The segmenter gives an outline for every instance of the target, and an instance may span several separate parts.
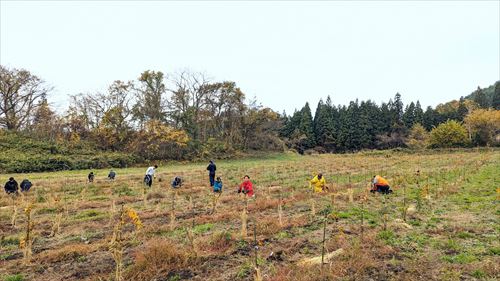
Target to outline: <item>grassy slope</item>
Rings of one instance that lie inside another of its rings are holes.
[[[37,201],[34,213],[36,238],[33,257],[36,262],[29,266],[22,265],[22,256],[16,245],[22,234],[24,216],[19,214],[17,228],[10,225],[12,211],[9,200],[4,194],[0,199],[0,219],[3,237],[0,254],[0,276],[11,276],[20,272],[28,280],[90,280],[111,278],[114,263],[107,248],[117,214],[112,212],[111,202],[124,202],[137,211],[144,224],[143,236],[138,241],[132,238],[131,228],[127,227],[126,236],[131,240],[126,245],[125,260],[129,278],[138,272],[170,280],[181,278],[199,280],[250,280],[252,276],[252,250],[253,220],[257,220],[257,238],[260,244],[259,263],[266,280],[312,280],[327,279],[360,280],[371,278],[378,280],[454,280],[493,279],[499,275],[500,253],[498,216],[499,212],[496,190],[499,186],[500,151],[481,152],[467,151],[461,152],[418,155],[381,153],[312,156],[272,155],[265,160],[218,161],[218,169],[225,182],[226,189],[216,213],[210,215],[211,205],[204,162],[160,167],[155,190],[149,194],[149,200],[144,204],[140,182],[145,168],[118,169],[118,182],[110,183],[104,180],[107,170],[97,170],[97,184],[84,185],[87,170],[31,174],[35,187],[28,199]],[[330,219],[327,229],[327,250],[345,249],[344,254],[322,272],[316,267],[297,267],[296,263],[304,258],[316,256],[321,252],[322,218],[320,210],[328,210],[338,221]],[[387,230],[383,231],[382,197],[370,195],[362,210],[361,199],[368,180],[373,173],[386,174],[396,192],[386,201],[388,213]],[[250,174],[256,185],[258,199],[249,203],[249,221],[248,238],[240,240],[242,200],[232,191],[243,174]],[[339,193],[331,210],[331,196],[311,196],[305,191],[306,181],[313,171],[323,171],[330,185]],[[179,174],[185,178],[187,184],[176,196],[176,219],[174,229],[170,228],[170,217],[173,194],[166,181]],[[67,209],[60,233],[55,237],[48,237],[58,206],[53,195],[60,197]],[[407,216],[407,224],[401,222],[404,184],[408,195],[406,202],[420,208]],[[193,223],[198,257],[190,257],[186,231]],[[277,209],[279,189],[268,186],[281,186],[284,202],[284,226],[277,224]],[[166,261],[157,266],[146,262],[140,256],[153,254],[155,259]],[[351,181],[354,187],[353,204],[344,194]],[[283,254],[282,260],[265,259],[271,252]],[[188,195],[192,195],[195,206],[191,212]],[[311,201],[315,202],[316,215],[311,214]],[[363,237],[360,226],[361,212],[364,219]],[[427,186],[431,197],[427,198],[422,192]],[[420,170],[421,176],[415,176],[415,170]],[[185,257],[190,263],[180,263]],[[153,249],[162,249],[160,254]]]
[[[52,171],[72,169],[83,169],[93,167],[123,167],[132,165],[136,162],[135,158],[124,153],[100,151],[88,144],[81,144],[74,146],[64,142],[60,143],[51,143],[46,141],[42,141],[32,137],[0,130],[0,172],[48,171]]]

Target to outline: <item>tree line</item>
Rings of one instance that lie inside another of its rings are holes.
[[[313,118],[308,102],[301,110],[297,110],[291,115],[282,114],[283,125],[280,131],[280,136],[286,143],[288,147],[293,148],[302,153],[310,149],[326,152],[336,152],[357,151],[363,149],[384,149],[400,147],[420,148],[429,147],[442,147],[500,145],[500,140],[500,81],[487,89],[492,92],[488,97],[480,87],[470,96],[474,99],[461,98],[447,103],[438,105],[435,109],[430,106],[423,110],[419,101],[410,103],[404,107],[401,95],[397,92],[394,98],[379,105],[372,101],[352,101],[347,105],[334,106],[330,97],[319,101]],[[450,136],[438,136],[438,134],[444,134]]]
[[[404,106],[401,95],[397,93],[393,99],[379,105],[371,101],[353,101],[346,105],[333,105],[332,99],[320,100],[313,116],[308,102],[301,110],[296,110],[292,115],[280,114],[259,104],[254,100],[248,101],[243,91],[232,81],[214,81],[202,73],[186,71],[170,74],[148,70],[140,74],[136,80],[130,81],[115,80],[105,91],[72,95],[67,110],[57,114],[49,104],[48,95],[52,89],[40,78],[26,70],[0,66],[0,128],[55,143],[75,144],[86,143],[100,150],[131,153],[145,159],[195,159],[211,157],[230,157],[241,151],[259,150],[264,151],[282,151],[286,149],[294,149],[301,153],[313,150],[320,152],[342,152],[366,149],[382,149],[400,147],[422,147],[484,145],[498,145],[500,97],[500,82],[484,90],[479,88],[470,97],[423,109],[418,101]],[[465,131],[465,139],[453,142],[447,139],[436,141],[437,128],[447,123],[460,129],[460,138]]]

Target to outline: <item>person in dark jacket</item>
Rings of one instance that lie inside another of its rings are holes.
[[[177,176],[178,177],[175,177],[171,184],[172,188],[177,189],[175,188],[180,188],[182,185],[182,180],[181,178]]]
[[[88,176],[88,183],[93,183],[94,179],[94,173],[92,172],[90,172]]]
[[[108,179],[111,181],[114,181],[116,176],[116,172],[113,170],[111,170],[108,175]]]
[[[209,164],[207,167],[208,172],[209,170],[209,174],[210,186],[212,187],[214,186],[216,171],[216,167],[215,163],[211,160],[210,159]]]
[[[8,194],[17,193],[18,191],[18,184],[13,177],[10,177],[8,183],[7,181],[4,187],[6,193]]]
[[[29,191],[32,186],[32,183],[27,179],[25,179],[21,182],[20,187],[20,188],[22,192],[26,192]]]

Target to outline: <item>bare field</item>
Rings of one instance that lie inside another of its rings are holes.
[[[27,175],[35,186],[24,196],[12,198],[3,193],[0,198],[0,275],[3,280],[299,280],[495,280],[500,278],[499,200],[500,192],[500,150],[465,150],[449,152],[427,152],[420,154],[385,152],[310,156],[278,155],[260,160],[238,160],[217,162],[217,174],[223,178],[224,190],[219,198],[210,191],[205,163],[160,166],[152,189],[144,189],[142,181],[145,168],[117,169],[117,181],[106,181],[107,171],[97,170],[94,184],[86,184],[87,171],[76,171],[14,175],[19,182]],[[377,173],[388,179],[394,192],[386,197],[368,192],[370,178]],[[329,193],[313,194],[308,191],[308,181],[315,172],[323,172],[330,188]],[[257,198],[248,200],[234,191],[244,174],[250,175]],[[173,190],[169,182],[176,176],[181,176],[185,182],[181,189]],[[11,175],[2,175],[3,182]]]

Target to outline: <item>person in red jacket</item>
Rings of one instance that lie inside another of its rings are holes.
[[[245,194],[250,197],[254,196],[253,187],[252,183],[248,175],[245,175],[245,176],[242,183],[240,185],[238,192],[239,193],[243,192]]]

